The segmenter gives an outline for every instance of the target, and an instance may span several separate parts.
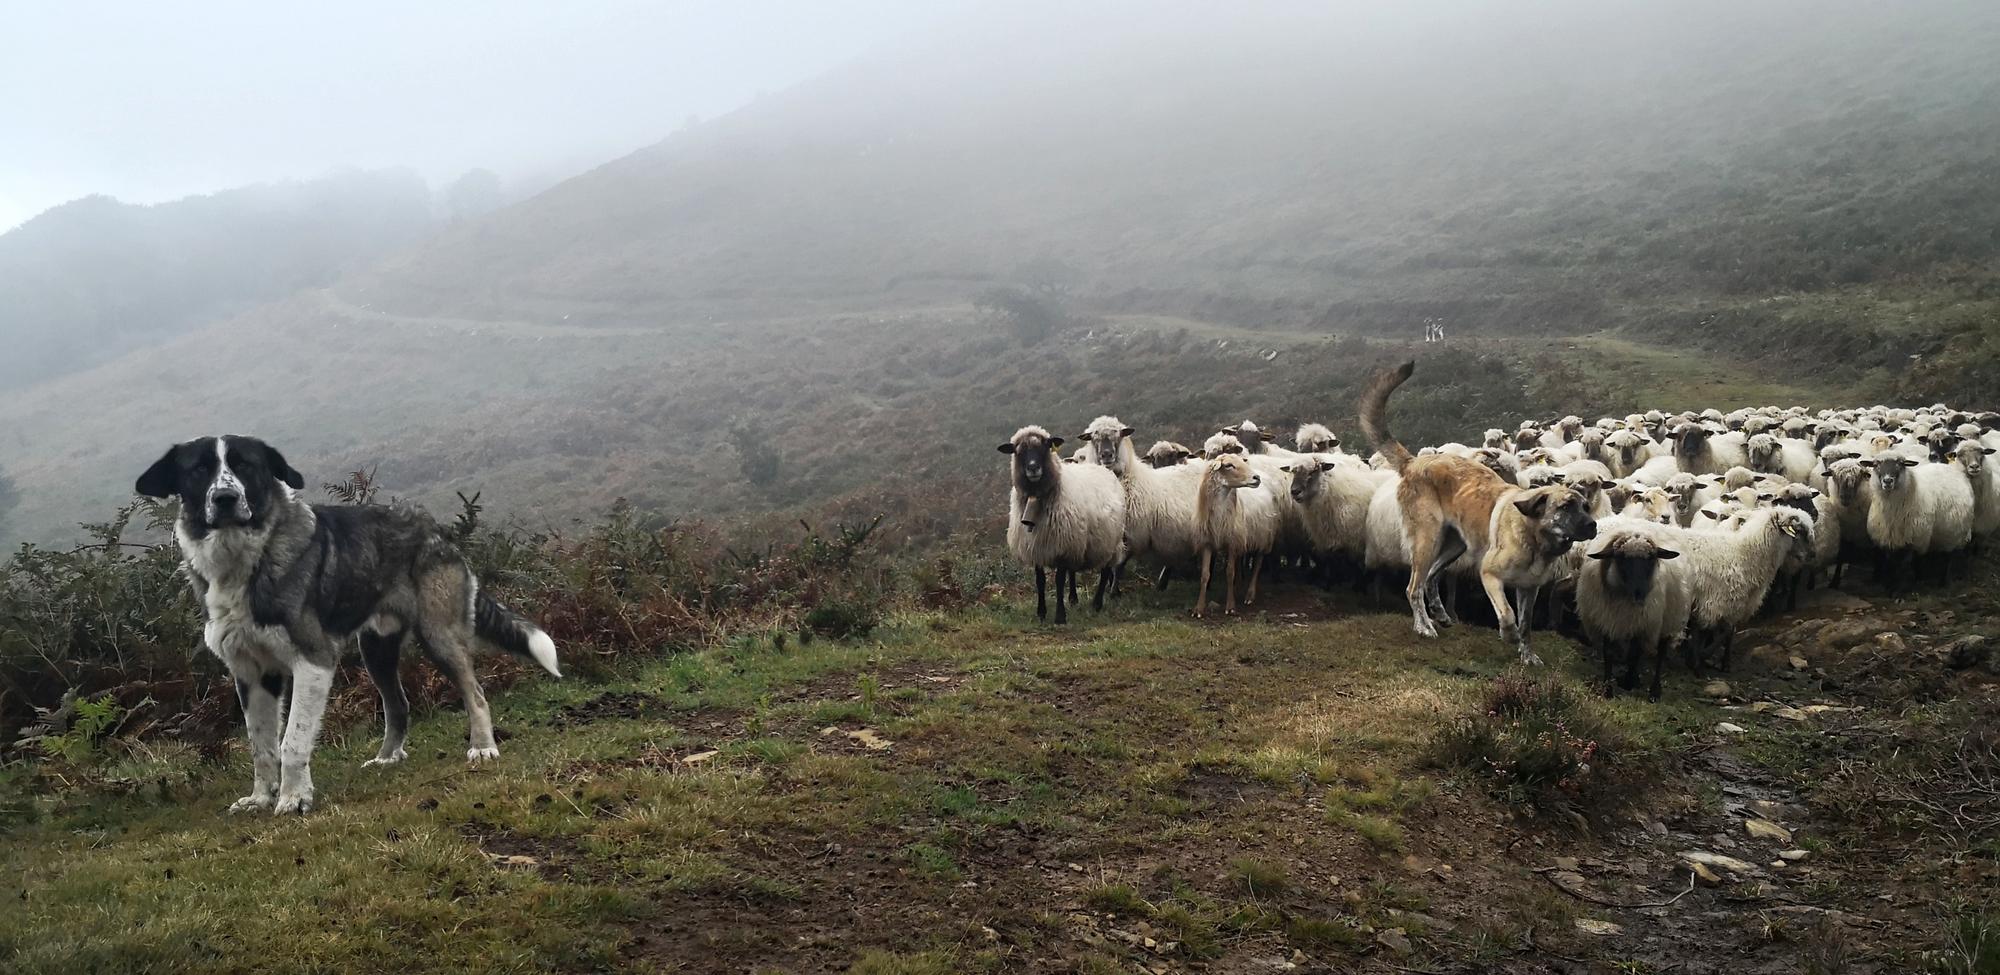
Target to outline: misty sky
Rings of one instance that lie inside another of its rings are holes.
[[[568,175],[656,141],[694,114],[708,118],[742,104],[761,90],[777,90],[925,28],[970,6],[969,0],[898,0],[550,3],[533,0],[357,0],[315,5],[217,0],[189,3],[64,1],[9,4],[0,23],[0,231],[70,198],[100,192],[133,202],[155,202],[251,182],[314,177],[340,166],[411,166],[437,184],[475,165],[494,169],[511,182],[537,182]]]

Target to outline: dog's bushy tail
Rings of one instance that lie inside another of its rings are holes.
[[[530,659],[554,676],[560,677],[555,643],[551,637],[534,624],[482,590],[474,598],[474,629],[479,636],[507,652]]]
[[[1407,361],[1397,368],[1379,373],[1369,384],[1361,396],[1357,409],[1360,424],[1372,447],[1383,455],[1399,473],[1412,458],[1411,452],[1390,434],[1386,424],[1386,406],[1390,394],[1411,376],[1414,370],[1414,361]]]

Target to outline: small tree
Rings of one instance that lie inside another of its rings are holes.
[[[7,475],[4,471],[0,471],[0,523],[4,523],[12,509],[18,504],[19,498],[18,488],[11,476]]]
[[[769,444],[767,440],[748,424],[739,424],[731,430],[730,436],[732,444],[739,456],[742,473],[752,485],[761,488],[769,486],[777,480],[781,470],[781,458],[776,449]]]
[[[989,288],[974,297],[973,304],[981,312],[1010,329],[1023,345],[1033,345],[1045,339],[1067,323],[1067,317],[1056,302],[1023,287],[1010,286]]]

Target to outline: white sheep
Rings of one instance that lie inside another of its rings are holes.
[[[1328,427],[1319,423],[1304,423],[1295,432],[1295,446],[1298,453],[1305,454],[1337,453],[1341,441]]]
[[[1966,475],[1973,491],[1975,503],[1973,526],[1974,537],[1983,540],[2000,531],[2000,468],[1996,468],[1988,459],[1995,453],[1995,448],[1982,446],[1977,439],[1965,439],[1952,449],[1951,459]]]
[[[1684,424],[1669,432],[1668,437],[1676,442],[1672,453],[1682,470],[1698,474],[1722,473],[1731,467],[1747,465],[1743,435],[1739,432],[1717,432],[1709,427],[1698,424]]]
[[[1723,650],[1722,665],[1726,670],[1732,656],[1735,628],[1757,612],[1785,560],[1796,551],[1809,555],[1813,548],[1812,519],[1792,508],[1768,507],[1747,513],[1740,528],[1733,531],[1703,531],[1631,521],[1618,523],[1623,530],[1643,532],[1663,546],[1687,557],[1692,599],[1690,661],[1694,661],[1701,650],[1720,642]]]
[[[1629,475],[1632,480],[1650,486],[1665,487],[1677,476],[1683,474],[1677,461],[1671,456],[1662,455],[1649,458]],[[1690,473],[1687,477],[1695,476]]]
[[[1056,623],[1067,623],[1066,586],[1078,571],[1096,571],[1100,574],[1093,607],[1100,610],[1115,569],[1124,556],[1125,492],[1109,469],[1093,464],[1071,465],[1057,462],[1055,452],[1064,442],[1037,425],[1021,427],[999,450],[1011,456],[1012,483],[1006,539],[1010,551],[1019,561],[1035,570],[1038,618],[1046,618],[1046,569],[1056,569]]]
[[[1808,480],[1818,460],[1810,445],[1804,440],[1780,438],[1768,433],[1759,433],[1750,437],[1745,444],[1747,466],[1753,471],[1781,475],[1789,481],[1802,483]]]
[[[1099,416],[1086,429],[1084,436],[1094,444],[1107,444],[1100,461],[1122,484],[1126,502],[1125,529],[1130,556],[1145,558],[1159,566],[1158,586],[1163,587],[1173,566],[1191,562],[1201,551],[1196,521],[1196,491],[1204,467],[1200,464],[1182,464],[1158,469],[1140,462],[1130,439],[1134,430],[1114,416]]]
[[[1639,660],[1648,649],[1653,653],[1653,675],[1648,698],[1660,700],[1664,654],[1682,640],[1691,614],[1692,596],[1689,564],[1645,530],[1624,530],[1621,518],[1601,522],[1599,538],[1590,543],[1576,581],[1577,616],[1588,639],[1601,650],[1607,688],[1613,680],[1613,652],[1621,646],[1625,649],[1625,672],[1618,685],[1630,690],[1637,686]]]
[[[1224,611],[1227,616],[1236,613],[1236,576],[1245,558],[1255,557],[1245,604],[1255,603],[1263,555],[1271,551],[1278,539],[1281,518],[1274,492],[1266,488],[1262,477],[1246,458],[1227,453],[1203,464],[1197,499],[1197,523],[1201,549],[1201,576],[1194,616],[1206,616],[1213,558],[1219,551],[1226,558]]]
[[[1149,466],[1156,468],[1173,467],[1184,463],[1193,455],[1193,451],[1183,445],[1172,441],[1158,440],[1147,451],[1144,459]]]
[[[1315,552],[1338,552],[1349,556],[1359,563],[1365,559],[1367,546],[1366,527],[1370,503],[1381,485],[1395,479],[1395,474],[1370,469],[1355,459],[1333,454],[1299,459],[1290,464],[1291,498],[1298,509]]]
[[[1890,559],[1931,554],[1946,556],[1969,543],[1976,507],[1972,486],[1961,469],[1951,465],[1930,463],[1888,452],[1858,462],[1871,471],[1872,496],[1865,522],[1870,540]],[[1949,558],[1943,560],[1942,573],[1949,575]],[[1903,576],[1891,574],[1893,589]]]

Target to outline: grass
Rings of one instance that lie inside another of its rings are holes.
[[[1523,682],[1490,632],[1460,627],[1437,641],[1417,641],[1400,619],[1279,587],[1288,604],[1316,615],[1308,628],[1258,613],[1222,626],[1186,622],[1179,599],[1139,592],[1065,630],[1036,626],[1021,604],[891,615],[869,642],[746,642],[616,669],[599,681],[525,682],[493,697],[505,755],[488,768],[460,766],[463,716],[432,712],[414,725],[409,763],[362,771],[375,742],[372,721],[334,729],[315,759],[322,809],[306,819],[232,818],[221,812],[248,778],[240,747],[214,765],[178,752],[161,757],[181,772],[172,789],[156,794],[56,793],[0,839],[0,869],[16,880],[19,905],[0,919],[10,971],[254,970],[276,940],[300,970],[500,971],[695,970],[1012,971],[1060,954],[1082,970],[1114,970],[1151,959],[1235,969],[1277,951],[1352,962],[1371,945],[1367,927],[1404,927],[1433,950],[1476,953],[1535,929],[1567,930],[1577,906],[1528,874],[1502,888],[1438,886],[1407,872],[1404,853],[1476,865],[1502,842],[1513,799],[1462,767],[1433,768],[1429,749],[1464,714],[1490,709],[1583,714],[1621,744],[1613,762],[1685,741],[1693,681],[1670,681],[1663,706],[1580,698],[1567,688],[1594,664],[1557,639],[1538,647],[1555,671]],[[1483,935],[1448,935],[1408,916],[1475,896]],[[823,732],[834,718],[878,734],[886,749]],[[646,693],[657,706],[603,709]]]

